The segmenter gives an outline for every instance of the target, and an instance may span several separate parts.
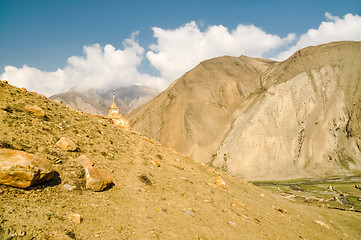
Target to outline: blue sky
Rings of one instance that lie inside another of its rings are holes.
[[[361,40],[358,34],[358,19],[361,14],[361,1],[357,0],[337,1],[333,0],[273,1],[194,0],[172,1],[155,0],[151,1],[79,0],[0,0],[0,71],[1,77],[16,85],[23,85],[48,95],[66,90],[70,83],[83,84],[98,88],[115,87],[132,83],[154,85],[164,87],[205,58],[226,55],[238,56],[242,54],[279,59],[284,58],[297,48],[306,44],[321,43],[334,40]],[[330,33],[321,29],[322,22],[330,22],[337,26],[337,21],[343,20],[357,33]],[[319,31],[318,39],[300,41],[302,36],[307,34],[311,28]],[[249,42],[254,42],[252,36],[257,39],[261,38],[268,39],[264,46],[258,49]],[[100,61],[97,65],[107,68],[107,73],[95,72],[94,67],[95,61]],[[122,69],[122,74],[110,73],[112,69]],[[91,69],[98,78],[90,79]],[[189,45],[192,51],[186,54],[184,50]],[[107,58],[104,47],[108,44],[114,48],[108,47]],[[183,63],[172,58],[182,58],[187,61]],[[202,43],[203,48],[199,51],[197,41]],[[109,62],[118,64],[108,68]],[[14,67],[5,71],[5,65]],[[95,51],[93,61],[90,53]],[[83,46],[88,46],[88,54]],[[230,39],[224,43],[221,39]],[[126,68],[131,70],[125,74]],[[346,14],[352,14],[346,19]],[[126,59],[132,59],[125,63]]]

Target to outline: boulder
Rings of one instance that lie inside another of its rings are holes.
[[[94,191],[101,191],[111,186],[112,182],[113,183],[111,175],[104,171],[96,167],[90,166],[86,166],[85,168],[84,166],[85,172],[86,184],[86,188],[88,188]]]
[[[37,106],[33,106],[27,105],[23,108],[26,108],[24,109],[31,113],[35,116],[41,117],[45,117],[45,111],[41,108]]]
[[[77,163],[83,167],[85,171],[86,184],[86,188],[90,189],[94,191],[101,191],[111,186],[112,182],[113,183],[111,175],[104,171],[96,167],[94,167],[94,165],[93,161],[84,155],[81,155],[81,156],[73,160]]]
[[[54,176],[54,172],[51,168],[50,163],[45,159],[35,155],[22,151],[7,149],[0,149],[0,184],[3,184],[15,187],[24,188],[45,182],[49,180]]]
[[[56,147],[57,146],[62,149],[66,151],[75,151],[77,150],[77,146],[76,145],[73,141],[68,138],[64,137],[63,137],[56,143]]]

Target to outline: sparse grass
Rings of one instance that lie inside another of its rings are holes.
[[[261,182],[253,183],[264,189],[281,195],[288,194],[285,196],[295,195],[294,200],[301,203],[309,205],[316,205],[316,206],[328,204],[329,208],[333,208],[346,210],[361,211],[361,191],[354,186],[356,185],[360,185],[361,181],[347,180],[341,181],[336,181],[332,180],[328,181],[324,180],[323,182],[317,181],[316,182],[303,179],[294,182],[290,181],[274,182],[276,183],[268,182]],[[341,196],[345,197],[351,204],[347,204],[341,201]]]

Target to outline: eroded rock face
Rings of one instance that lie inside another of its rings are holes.
[[[261,99],[255,104],[250,107],[233,123],[233,127],[229,132],[216,155],[213,166],[226,168],[230,174],[242,176],[247,179],[260,180],[270,180],[339,175],[345,175],[360,171],[361,167],[361,153],[357,145],[358,138],[356,129],[351,132],[349,126],[352,121],[351,115],[356,115],[356,111],[352,104],[360,102],[359,93],[350,95],[347,85],[358,81],[356,80],[348,82],[351,77],[344,77],[341,73],[346,70],[327,65],[319,69],[302,72],[286,82],[270,87]],[[351,101],[347,99],[353,97]]]
[[[173,83],[170,87],[147,104],[127,115],[132,129],[140,132],[190,157],[196,161],[205,163],[239,177],[255,181],[282,180],[304,178],[322,178],[332,176],[344,176],[358,174],[361,170],[361,94],[360,87],[361,51],[361,42],[335,42],[300,50],[283,62],[274,62],[263,59],[223,57],[205,61]]]
[[[54,176],[54,172],[51,168],[51,166],[46,159],[41,158],[35,155],[22,151],[7,149],[0,149],[0,184],[3,184],[15,187],[24,188],[45,182],[49,180]]]

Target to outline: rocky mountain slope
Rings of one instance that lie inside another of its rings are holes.
[[[159,92],[158,90],[145,86],[132,85],[132,86],[118,88],[113,90],[109,90],[105,91],[101,90],[83,90],[79,88],[73,88],[68,91],[64,93],[57,94],[50,97],[50,99],[58,100],[71,107],[80,110],[84,112],[91,113],[99,115],[106,115],[111,104],[112,100],[113,92],[115,92],[117,98],[116,103],[119,108],[121,114],[125,114],[131,111],[144,104],[156,96]]]
[[[164,144],[190,156],[195,160],[212,165],[233,175],[252,180],[279,180],[301,178],[320,178],[338,175],[352,175],[360,173],[361,169],[361,93],[361,42],[336,42],[314,47],[310,47],[300,50],[283,62],[245,57],[221,57],[202,62],[195,68],[177,80],[167,89],[154,99],[128,115],[132,128],[158,140]]]
[[[280,197],[264,191],[244,181],[202,165],[138,133],[117,127],[101,117],[96,117],[71,109],[64,105],[34,93],[0,82],[0,148],[15,149],[31,153],[48,160],[56,173],[51,181],[24,189],[0,185],[0,239],[245,239],[360,239],[361,235],[359,226],[361,215],[355,212],[343,212],[331,209],[298,205]],[[83,155],[92,160],[96,166],[111,174],[114,184],[110,189],[96,193],[85,188],[83,169],[73,160]],[[61,149],[56,142],[63,137],[71,139],[77,147],[69,151]],[[29,111],[29,105],[40,107],[45,115]]]

